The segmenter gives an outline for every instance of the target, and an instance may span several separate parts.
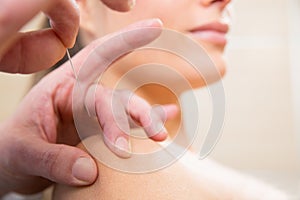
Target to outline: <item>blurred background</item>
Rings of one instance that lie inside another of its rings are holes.
[[[226,165],[255,176],[291,194],[293,199],[300,199],[300,89],[300,0],[233,0],[233,22],[225,55],[228,62],[227,74],[223,80],[226,97],[226,116],[223,133],[214,150],[209,157],[214,159]],[[200,110],[208,112],[210,104],[206,89],[197,90],[199,97]]]
[[[225,55],[228,62],[227,74],[223,80],[226,96],[226,117],[223,134],[215,149],[209,157],[213,158],[226,165],[258,177],[290,193],[294,199],[300,199],[300,102],[300,0],[233,0],[233,26],[230,33],[228,46]],[[11,75],[0,73],[0,89],[1,93],[0,104],[0,121],[5,120],[16,108],[19,102],[29,89],[32,83],[32,75]],[[202,111],[208,110],[209,101],[205,94],[204,89],[199,89],[198,93]],[[23,29],[27,30],[35,26],[40,20],[36,20]]]

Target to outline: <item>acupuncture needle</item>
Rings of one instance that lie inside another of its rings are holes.
[[[68,49],[66,49],[67,54],[69,62],[71,66],[73,72],[76,80],[78,79],[76,78],[78,78],[76,73],[75,70],[71,57]]]
[[[70,54],[68,49],[66,49],[68,59],[74,75],[77,82],[78,78],[78,77],[76,73],[75,68],[72,61]],[[92,117],[93,115],[92,116],[89,110],[88,108],[87,110],[87,105],[85,105],[86,110],[89,117]],[[81,92],[83,92],[83,90],[80,85],[77,86],[80,88]]]
[[[77,74],[76,74],[75,70],[70,54],[68,49],[66,49],[68,59],[73,72],[76,80],[78,79]],[[167,148],[163,148],[164,147],[164,145],[156,143],[154,144],[158,145],[161,148],[168,154],[175,159],[177,159],[177,157],[171,152],[167,150]],[[88,116],[91,117],[91,113],[90,115],[89,109],[86,109]],[[85,106],[86,108],[86,105]],[[102,139],[103,141],[103,138]]]
[[[78,79],[76,78],[78,78],[76,73],[75,70],[70,54],[68,49],[66,49],[68,59],[73,72],[76,80]],[[177,158],[174,154],[173,156],[173,153],[169,151],[165,148],[163,150],[167,153],[172,157],[176,159]],[[162,147],[163,149],[164,145],[156,143],[154,144],[156,144],[160,147]],[[91,115],[89,111],[89,109],[86,109],[87,112],[90,117],[91,117]]]

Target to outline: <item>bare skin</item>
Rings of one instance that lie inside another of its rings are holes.
[[[36,86],[25,98],[16,113],[0,125],[0,132],[1,138],[0,147],[2,154],[0,161],[0,196],[12,191],[23,193],[32,193],[40,191],[54,181],[74,185],[84,185],[91,184],[97,176],[97,171],[94,161],[87,154],[72,146],[78,142],[72,118],[71,100],[69,99],[75,81],[69,65],[54,73]],[[0,17],[0,71],[11,73],[30,73],[49,68],[65,55],[66,48],[73,47],[79,26],[79,9],[75,0],[44,0],[40,1],[32,0],[21,1],[11,0],[1,0]],[[23,33],[18,31],[40,11],[48,16],[51,22],[51,29]],[[129,0],[101,0],[109,8],[118,11],[128,11],[134,6],[134,2]],[[91,47],[86,49],[79,55],[75,64],[76,70],[81,65],[80,60],[84,60],[93,47],[97,46],[102,41],[98,41]],[[101,105],[94,109],[101,109],[108,117],[104,118],[99,114],[99,123],[115,124],[109,122],[111,113],[109,109],[103,109]],[[119,129],[115,132],[107,131],[112,144],[117,137],[122,136],[127,137]],[[109,91],[102,87],[102,94],[98,95],[102,102],[111,97]],[[136,97],[137,102],[142,103],[140,108],[144,111],[152,108],[142,98]],[[153,140],[163,140],[166,136],[165,132],[152,137]],[[78,158],[84,158],[81,163],[77,163]],[[176,108],[169,107],[171,114]],[[121,155],[123,151],[112,150]],[[123,150],[129,147],[122,143]],[[137,117],[142,113],[136,112]],[[83,176],[82,171],[86,172]]]
[[[31,73],[46,69],[52,66],[66,54],[66,48],[73,47],[79,27],[79,13],[78,6],[74,0],[43,0],[39,1],[33,0],[26,0],[21,3],[15,0],[1,0],[0,17],[0,71],[12,73]],[[18,31],[40,11],[44,12],[49,17],[51,21],[52,28],[45,30],[41,30],[25,33],[19,33]],[[128,0],[103,0],[102,2],[104,3],[112,9],[120,11],[127,11],[131,9],[132,3]]]
[[[13,191],[23,193],[34,193],[42,190],[48,186],[53,182],[57,182],[76,186],[83,185],[88,185],[92,183],[96,180],[98,174],[98,170],[95,163],[89,154],[73,146],[77,144],[79,140],[73,121],[72,94],[73,88],[76,81],[72,70],[68,62],[66,64],[50,74],[38,83],[27,95],[21,103],[15,114],[0,125],[0,133],[1,137],[0,146],[0,151],[2,154],[0,161],[0,195]],[[95,92],[95,98],[85,100],[92,103],[93,109],[96,114],[96,118],[103,128],[105,137],[106,137],[112,151],[121,157],[130,157],[130,150],[128,136],[123,130],[119,129],[112,116],[113,114],[110,108],[111,91],[102,87]],[[99,68],[105,72],[106,67],[103,63],[109,58],[119,54],[124,51],[130,51],[146,44],[155,39],[160,33],[161,24],[159,20],[154,19],[135,24],[122,31],[128,31],[132,29],[150,27],[157,27],[156,31],[151,32],[147,32],[143,29],[136,31],[132,34],[127,34],[126,40],[121,40],[117,49],[113,43],[106,45],[106,51],[102,51],[96,58],[88,60],[91,67],[89,71],[85,71],[87,76]],[[149,126],[147,122],[151,108],[149,104],[138,96],[133,96],[132,100],[134,101],[135,109],[128,108],[125,103],[121,103],[122,107],[117,114],[118,118],[122,118],[125,125],[129,127],[129,123],[127,113],[139,123],[143,127]],[[99,39],[77,54],[73,61],[76,72],[77,72],[90,53],[98,46],[102,44],[103,40]],[[168,132],[162,131],[154,134],[150,133],[152,139],[160,141],[166,138]],[[177,108],[173,106],[166,106],[166,118],[171,118],[176,112]],[[158,116],[149,120],[153,122],[150,126],[154,126],[157,123],[162,123],[161,118]],[[88,90],[94,86],[84,82],[80,83]],[[127,93],[120,93],[119,99],[123,99]],[[118,138],[122,138],[122,143],[118,143]],[[142,38],[141,40],[135,40],[136,36]],[[149,37],[144,37],[146,33]]]
[[[79,188],[61,185],[57,185],[54,194],[54,199],[74,200],[79,199],[91,199],[112,200],[127,199],[134,200],[163,199],[198,200],[223,199],[261,200],[265,199],[276,200],[288,199],[285,195],[262,183],[209,160],[198,160],[192,149],[188,149],[186,154],[172,165],[156,172],[137,175],[120,172],[109,167],[101,160],[97,160],[97,166],[100,172],[99,177],[93,185],[87,187]],[[112,12],[104,7],[91,1],[87,4],[83,1],[80,5],[83,20],[81,26],[82,38],[87,44],[96,38],[115,31],[139,19],[158,17],[164,22],[165,27],[170,28],[192,37],[205,49],[214,62],[221,75],[225,73],[226,65],[223,58],[223,52],[226,45],[225,37],[228,27],[222,20],[222,13],[230,1],[226,0],[215,1],[211,0],[180,0],[176,1],[168,0],[140,0],[132,11],[124,15]],[[188,79],[195,89],[205,86],[202,80],[184,63],[169,55],[147,51],[139,54],[129,55],[109,69],[104,78],[108,85],[112,86],[127,72],[135,67],[145,63],[156,62],[165,64],[177,70]],[[137,93],[151,104],[168,103],[178,104],[178,100],[167,88],[159,87],[154,84],[138,88]],[[145,152],[151,151],[157,144],[149,140],[140,142],[132,141],[133,150]],[[178,131],[178,127],[182,122],[182,117],[178,116],[167,124],[169,135],[174,136]],[[83,144],[95,141],[93,146],[88,146],[89,153],[99,152],[99,144],[92,138],[87,138]],[[158,163],[157,159],[150,159],[145,163],[136,163],[136,165],[143,165]],[[127,82],[134,85],[140,79],[132,77]],[[172,79],[172,77],[165,76],[166,79]],[[86,149],[81,143],[80,148]],[[177,84],[175,79],[173,83]]]
[[[110,200],[148,200],[157,199],[172,200],[176,199],[185,200],[230,200],[234,199],[245,200],[284,200],[288,199],[286,195],[263,183],[252,178],[220,165],[208,159],[202,160],[198,160],[196,155],[192,151],[188,151],[185,155],[170,166],[156,172],[143,174],[131,174],[118,171],[107,166],[101,162],[97,162],[97,166],[99,170],[99,177],[93,185],[81,188],[62,185],[57,185],[53,194],[53,200],[74,200],[81,199]],[[156,146],[152,141],[146,142],[133,142],[133,147],[145,151],[149,150]],[[89,143],[89,140],[94,140],[93,138],[89,138],[84,142]],[[84,146],[80,143],[79,147],[85,150]],[[148,160],[149,163],[157,161],[154,160]]]

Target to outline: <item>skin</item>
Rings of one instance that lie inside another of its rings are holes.
[[[79,26],[79,16],[78,5],[76,5],[75,1],[67,0],[44,0],[40,1],[30,0],[23,1],[21,5],[18,0],[1,0],[0,17],[0,44],[0,70],[4,72],[15,73],[32,73],[52,66],[65,55],[66,49],[72,47],[75,41]],[[25,33],[19,33],[18,31],[40,11],[44,12],[51,20],[52,29],[41,30]],[[104,3],[112,9],[120,11],[126,11],[130,10],[132,3],[128,0],[103,0]]]
[[[100,172],[99,177],[93,185],[87,187],[79,188],[62,185],[57,185],[55,189],[53,199],[99,199],[108,200],[121,199],[187,199],[204,200],[215,199],[287,199],[285,195],[267,186],[208,160],[199,161],[191,149],[172,165],[156,172],[143,174],[130,174],[115,170],[98,161],[97,166]],[[136,6],[130,13],[120,14],[110,11],[101,5],[97,5],[92,1],[87,2],[78,0],[82,15],[81,26],[82,40],[87,44],[96,38],[117,30],[137,20],[156,17],[161,19],[165,27],[174,29],[188,35],[188,31],[198,26],[215,20],[219,21],[222,13],[229,1],[189,0],[180,0],[175,2],[170,0],[138,0]],[[145,51],[124,57],[121,61],[117,62],[104,73],[103,83],[111,87],[127,72],[135,66],[155,60],[173,67],[178,70],[187,78],[194,88],[205,86],[203,80],[189,69],[186,64],[169,55],[163,55]],[[178,104],[178,99],[166,88],[151,84],[140,88],[135,92],[151,103],[171,103]],[[225,45],[218,44],[198,39],[199,44],[203,45],[216,65],[221,75],[224,75],[226,66],[222,56]],[[132,140],[133,149],[139,152],[149,152],[157,145],[150,141],[138,141]],[[182,118],[178,116],[166,124],[168,131],[171,136],[176,133]],[[88,152],[99,152],[97,142],[93,142]],[[87,138],[84,143],[96,141],[92,138]],[[126,81],[134,84],[136,80],[134,78]],[[149,159],[149,163],[158,161]],[[81,143],[79,147],[86,150]]]
[[[170,200],[178,199],[183,200],[233,200],[237,199],[246,200],[263,200],[267,199],[278,200],[285,200],[289,199],[286,195],[263,183],[252,178],[220,165],[208,159],[199,161],[194,153],[190,151],[173,164],[161,170],[152,173],[138,174],[130,174],[114,170],[101,163],[97,163],[100,173],[98,178],[94,184],[90,186],[81,188],[62,185],[56,186],[53,195],[54,200],[94,199],[97,200],[128,200],[126,199],[135,200],[161,199]],[[136,143],[132,145],[143,150],[151,149],[152,144],[148,143],[145,148],[145,143]],[[86,149],[81,143],[78,147]],[[86,140],[92,140],[95,138],[92,137]],[[156,162],[153,160],[148,160],[148,162]]]
[[[78,144],[79,140],[73,121],[73,109],[77,110],[76,105],[72,110],[72,93],[75,82],[75,78],[68,62],[57,70],[51,73],[37,84],[27,95],[21,103],[16,113],[3,123],[1,124],[0,129],[1,138],[0,145],[0,150],[2,154],[0,161],[0,195],[10,191],[14,191],[22,193],[32,193],[40,191],[49,185],[52,181],[72,185],[85,185],[93,183],[97,176],[97,169],[95,164],[90,155],[72,145]],[[119,129],[113,117],[112,110],[109,109],[111,94],[110,90],[100,87],[95,93],[95,99],[87,96],[86,101],[92,102],[94,113],[104,131],[104,135],[111,144],[115,143],[120,136],[128,140],[126,133]],[[145,31],[141,30],[132,34],[128,34],[125,42],[120,41],[120,45],[117,49],[113,43],[108,44],[106,51],[102,51],[93,59],[88,60],[90,68],[85,71],[87,76],[92,73],[97,69],[106,70],[103,64],[108,59],[117,55],[124,51],[132,50],[148,43],[157,37],[160,33],[159,28],[156,31],[148,32],[148,36],[138,41],[134,39],[145,35]],[[129,116],[121,114],[126,112],[143,127],[155,126],[156,123],[161,123],[162,118],[158,114],[150,117],[146,114],[151,112],[151,106],[141,98],[134,95],[128,104],[120,102],[123,107],[115,114],[116,118],[127,119]],[[94,49],[104,41],[100,39],[94,42],[88,46],[73,59],[75,69],[77,72],[86,58]],[[131,25],[126,31],[137,28],[152,27],[160,28],[162,24],[157,20],[150,20]],[[129,149],[123,143],[117,148],[111,145],[109,146],[114,153],[121,157],[128,157],[130,153]],[[176,107],[172,106],[164,107],[166,119],[171,118],[176,114]],[[95,86],[89,83],[84,82],[84,76],[78,78],[82,88],[86,88],[85,93]],[[152,140],[163,140],[167,133],[163,131],[154,134],[150,131]],[[132,94],[122,92],[116,95],[118,99],[124,99]],[[129,121],[123,120],[120,125],[129,127]],[[78,166],[76,162],[84,157],[84,163]],[[138,108],[134,110],[130,108],[131,104]],[[150,126],[147,120],[151,120]]]
[[[159,18],[163,23],[165,27],[178,31],[184,34],[188,34],[189,31],[204,24],[216,21],[221,21],[222,13],[225,7],[230,1],[216,1],[213,3],[209,0],[205,1],[201,0],[197,1],[193,0],[183,1],[175,1],[177,2],[155,0],[151,1],[137,1],[136,6],[128,13],[117,13],[105,8],[103,5],[94,3],[96,1],[86,1],[78,0],[78,4],[80,5],[81,13],[81,25],[82,35],[83,41],[87,44],[96,38],[102,37],[107,34],[114,32],[126,26],[139,20],[154,18]],[[226,44],[216,44],[194,38],[200,44],[204,47],[216,64],[221,75],[224,75],[226,70],[226,65],[223,58],[223,52]],[[172,62],[166,63],[180,70],[183,74],[187,75],[189,80],[194,83],[195,88],[204,86],[203,82],[199,81],[199,77],[190,71],[185,71],[190,69],[183,66],[177,67],[178,60]],[[128,68],[123,71],[128,71],[132,65],[143,62],[147,63],[147,55],[143,54],[145,57],[135,56],[136,63],[130,62],[125,63]],[[170,56],[165,56],[158,61],[165,63],[170,59]]]
[[[136,21],[155,17],[160,19],[166,28],[173,29],[189,36],[190,31],[201,25],[217,21],[221,21],[222,14],[227,4],[231,1],[225,0],[220,1],[198,0],[177,1],[175,4],[171,1],[151,0],[137,1],[135,6],[129,13],[117,13],[112,11],[101,4],[97,4],[95,0],[90,1],[78,0],[81,12],[81,32],[83,44],[88,44],[95,39],[116,31]],[[180,58],[170,55],[166,55],[159,51],[145,51],[141,52],[135,52],[127,56],[110,67],[103,75],[103,83],[110,87],[114,87],[115,83],[134,66],[145,64],[152,62],[168,65],[175,69],[190,82],[193,88],[197,88],[205,86],[204,80],[186,63]],[[139,88],[137,94],[145,99],[151,104],[176,104],[179,106],[177,97],[165,88],[152,85],[152,86]],[[226,44],[218,44],[199,39],[200,38],[193,38],[202,46],[203,46],[215,64],[219,72],[221,77],[225,74],[226,68],[226,64],[223,58],[223,52]],[[179,114],[176,119],[167,123],[167,127],[171,135],[176,131],[181,121]],[[131,77],[131,80],[126,80],[130,83],[137,81]]]
[[[29,194],[41,191],[53,182],[57,182],[77,186],[90,184],[94,182],[98,174],[95,162],[87,153],[73,146],[79,142],[73,120],[72,107],[72,90],[76,81],[68,62],[38,83],[26,96],[15,113],[7,120],[0,124],[0,150],[1,154],[0,165],[0,196],[12,191]],[[25,5],[32,9],[21,8],[19,2],[13,1],[2,1],[0,12],[1,20],[0,26],[8,26],[0,30],[0,40],[5,41],[1,47],[1,70],[13,73],[28,73],[48,67],[58,60],[60,56],[47,57],[50,49],[52,54],[65,52],[66,47],[72,46],[78,29],[79,15],[73,4],[68,1],[28,1]],[[113,118],[113,114],[108,104],[112,96],[111,91],[103,87],[98,87],[94,98],[87,97],[85,100],[90,103],[88,109],[95,112],[95,117],[103,128],[106,141],[110,144],[109,148],[120,157],[130,157],[130,150],[126,133],[119,129]],[[152,109],[150,105],[139,97],[134,95],[129,105],[121,101],[121,108],[117,114],[119,118],[126,119],[122,121],[124,127],[129,127],[128,115],[143,127],[147,127],[149,137],[154,140],[162,140],[166,138],[166,130],[155,132],[151,127],[173,116],[176,112],[177,108],[173,106],[164,106],[164,118],[155,113],[150,119],[148,115]],[[117,55],[126,50],[130,51],[148,43],[157,37],[160,33],[161,22],[156,19],[132,25],[125,30],[147,27],[157,27],[156,31],[147,34],[143,30],[128,35],[126,41],[121,41],[117,49],[114,44],[107,44],[107,50],[99,53],[97,58],[88,59],[92,71],[87,71],[87,75],[92,74],[96,67],[104,71],[104,61],[112,56]],[[52,23],[52,29],[22,34],[16,40],[15,35],[21,26],[40,10],[49,15]],[[91,51],[104,41],[100,39],[93,43],[76,56],[73,61],[77,73]],[[121,11],[129,9],[124,3],[128,4],[127,0],[119,4],[115,1],[111,4],[105,0],[107,5]],[[95,86],[86,81],[80,80],[87,92]],[[131,93],[121,92],[117,94],[117,98],[127,100]],[[136,112],[129,108],[132,103],[139,108]],[[43,42],[50,45],[46,48],[42,45],[36,45]],[[119,137],[123,138],[122,143],[117,143]],[[144,38],[137,41],[135,37]],[[60,15],[62,9],[65,15]],[[12,14],[6,11],[13,10]]]

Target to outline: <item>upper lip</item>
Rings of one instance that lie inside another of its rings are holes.
[[[222,33],[226,33],[225,34],[229,31],[229,26],[227,24],[216,21],[217,22],[208,23],[195,28],[191,30],[190,31],[190,32],[207,31],[214,31]]]

